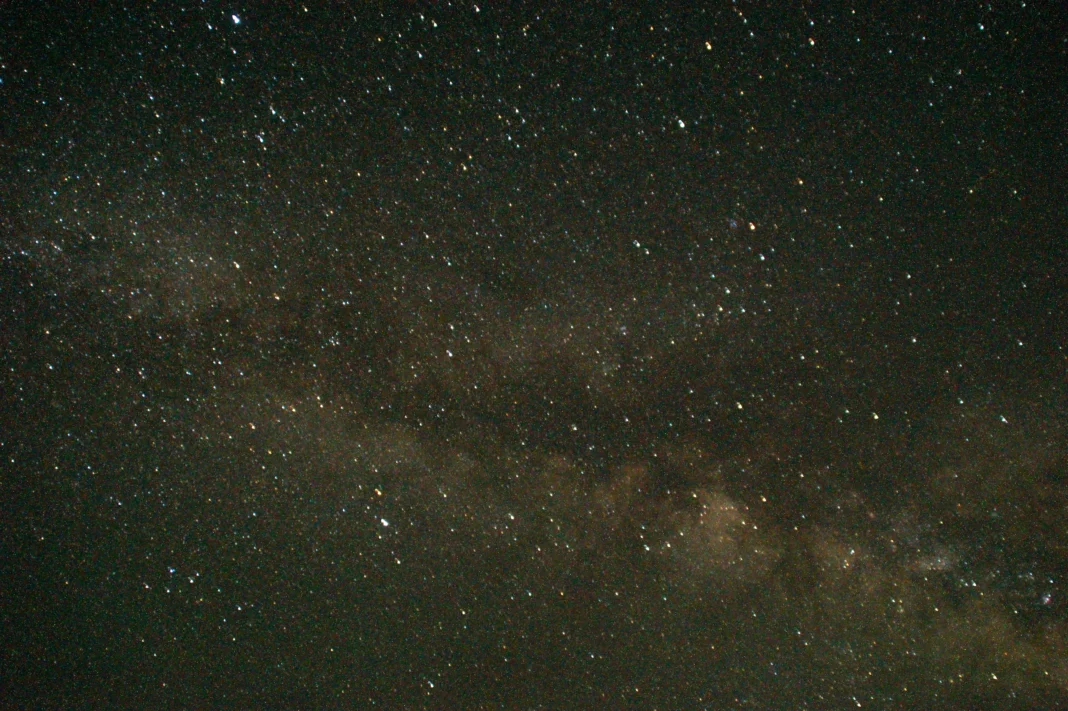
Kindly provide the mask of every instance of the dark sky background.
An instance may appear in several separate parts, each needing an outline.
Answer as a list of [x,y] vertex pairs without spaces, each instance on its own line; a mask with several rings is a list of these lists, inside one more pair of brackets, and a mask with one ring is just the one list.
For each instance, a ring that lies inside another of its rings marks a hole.
[[0,12],[0,705],[11,708],[838,709],[1068,709],[1068,150],[1068,23],[1062,3],[547,3],[6,2]]

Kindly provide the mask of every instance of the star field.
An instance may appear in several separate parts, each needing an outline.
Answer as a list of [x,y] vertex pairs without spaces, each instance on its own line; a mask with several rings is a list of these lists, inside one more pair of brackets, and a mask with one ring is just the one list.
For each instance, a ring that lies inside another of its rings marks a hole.
[[0,705],[13,708],[794,709],[1047,709],[1068,706],[1068,261],[1065,130],[1068,78],[1064,13],[1048,3],[965,3],[933,7],[769,4],[205,3],[9,3],[0,8],[0,623]]

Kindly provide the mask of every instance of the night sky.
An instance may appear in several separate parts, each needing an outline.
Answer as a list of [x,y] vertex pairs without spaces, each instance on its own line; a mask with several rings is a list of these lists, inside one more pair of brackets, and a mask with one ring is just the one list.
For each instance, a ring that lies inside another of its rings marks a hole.
[[0,699],[2,708],[769,709],[1068,709],[1068,14],[1061,3],[604,3],[86,2],[3,2],[0,18]]

